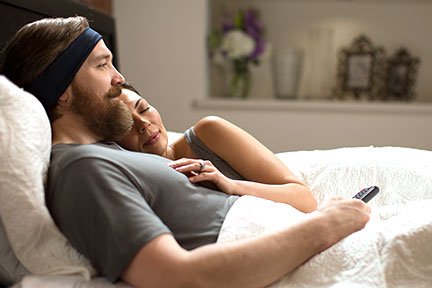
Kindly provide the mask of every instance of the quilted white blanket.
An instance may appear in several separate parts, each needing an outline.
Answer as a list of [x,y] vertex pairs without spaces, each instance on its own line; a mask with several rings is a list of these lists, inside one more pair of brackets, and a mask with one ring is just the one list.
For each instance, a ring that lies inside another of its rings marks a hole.
[[[317,255],[270,287],[432,287],[432,152],[406,148],[384,147],[379,148],[369,147],[358,147],[319,151],[290,152],[279,154],[280,158],[290,167],[292,171],[309,185],[320,204],[333,195],[341,195],[345,197],[351,197],[362,188],[373,185],[378,185],[382,191],[369,203],[373,210],[371,220],[364,229],[351,235],[325,251]],[[260,234],[284,227],[307,216],[287,205],[277,203],[252,197],[242,197],[230,211],[223,227],[218,242],[224,242]]]
[[[414,149],[390,147],[358,147],[327,150],[288,152],[277,155],[288,165],[292,171],[310,186],[320,204],[333,195],[351,197],[362,188],[373,185],[379,185],[381,192],[369,203],[373,210],[372,219],[364,229],[348,237],[311,259],[294,271],[272,285],[271,288],[290,287],[381,287],[432,287],[432,152]],[[234,205],[227,216],[218,241],[224,242],[269,232],[286,226],[308,216],[287,205],[243,195]],[[128,287],[120,283],[113,285],[101,279],[94,279],[88,282],[81,277],[73,276],[33,276],[26,277],[13,288],[58,287]]]

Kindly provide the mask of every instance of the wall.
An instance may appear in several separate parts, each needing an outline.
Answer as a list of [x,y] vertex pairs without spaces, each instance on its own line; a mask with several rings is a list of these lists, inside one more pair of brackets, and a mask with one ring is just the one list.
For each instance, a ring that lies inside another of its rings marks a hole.
[[432,149],[432,134],[430,130],[432,123],[432,108],[417,106],[407,112],[399,107],[392,109],[363,106],[359,109],[344,108],[335,110],[327,107],[321,110],[319,105],[308,105],[300,107],[281,109],[277,103],[269,107],[259,108],[265,104],[257,101],[250,110],[228,104],[216,107],[211,105],[192,105],[197,98],[204,102],[207,95],[207,63],[205,41],[207,26],[207,2],[202,0],[131,0],[127,1],[113,0],[113,13],[117,20],[119,57],[121,71],[162,114],[166,127],[173,131],[183,131],[200,118],[208,114],[218,115],[228,119],[248,131],[274,151],[325,149],[345,146],[386,145]]
[[[417,100],[422,101],[432,102],[432,83],[429,79],[432,74],[432,37],[421,37],[428,34],[428,30],[432,25],[432,5],[431,1],[417,0],[357,0],[347,1],[325,0],[305,0],[301,1],[293,0],[212,0],[211,19],[215,19],[211,25],[220,26],[220,15],[222,10],[235,11],[239,8],[254,7],[260,10],[262,20],[267,30],[267,37],[272,45],[274,54],[279,50],[290,48],[298,49],[303,52],[307,52],[307,42],[309,34],[312,29],[330,29],[333,36],[331,51],[328,56],[334,71],[337,63],[336,55],[339,49],[350,45],[355,37],[361,34],[367,35],[374,45],[384,48],[389,57],[400,47],[405,47],[413,55],[419,57],[421,61],[416,86]],[[260,76],[254,83],[265,93],[251,95],[256,98],[265,97],[272,92],[268,80]],[[336,77],[335,72],[326,68],[322,73],[334,74],[329,78],[333,81]],[[266,67],[258,67],[268,73],[273,72]],[[314,70],[321,68],[317,66]]]
[[112,1],[110,0],[74,0],[72,1],[77,2],[90,7],[104,13],[111,15],[112,13]]
[[206,78],[206,60],[205,44],[203,38],[206,33],[206,2],[201,0],[184,0],[180,1],[168,0],[131,0],[125,1],[115,0],[113,4],[113,11],[117,22],[120,69],[130,83],[131,81],[153,105],[158,108],[164,119],[167,128],[178,131],[182,131],[208,112],[206,111],[198,112],[193,110],[191,106],[193,99],[204,97],[207,93]]

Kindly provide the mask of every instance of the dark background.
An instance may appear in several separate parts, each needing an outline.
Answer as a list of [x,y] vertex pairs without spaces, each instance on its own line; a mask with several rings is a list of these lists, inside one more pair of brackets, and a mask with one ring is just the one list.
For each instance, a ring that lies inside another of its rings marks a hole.
[[82,0],[78,1],[64,0],[39,0],[35,1],[29,0],[0,0],[0,51],[2,51],[7,42],[14,34],[18,30],[24,25],[39,19],[49,17],[68,17],[77,15],[86,17],[89,21],[91,27],[103,36],[104,41],[113,54],[114,58],[114,65],[118,68],[115,30],[115,21],[111,14],[111,0]]

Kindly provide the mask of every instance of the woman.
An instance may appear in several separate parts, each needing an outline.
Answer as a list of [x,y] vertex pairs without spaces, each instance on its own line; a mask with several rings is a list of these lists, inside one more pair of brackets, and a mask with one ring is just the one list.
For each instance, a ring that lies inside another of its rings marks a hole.
[[168,136],[160,115],[156,109],[152,106],[130,85],[124,83],[122,94],[119,98],[128,106],[132,113],[134,123],[133,127],[119,144],[126,149],[136,151],[156,154],[172,160],[169,164],[172,168],[187,175],[191,182],[209,181],[215,184],[219,190],[232,195],[250,195],[288,204],[304,212],[310,212],[316,210],[316,202],[309,188],[296,177],[273,153],[252,136],[237,126],[219,117],[211,116],[201,119],[180,138],[172,144],[168,146]]

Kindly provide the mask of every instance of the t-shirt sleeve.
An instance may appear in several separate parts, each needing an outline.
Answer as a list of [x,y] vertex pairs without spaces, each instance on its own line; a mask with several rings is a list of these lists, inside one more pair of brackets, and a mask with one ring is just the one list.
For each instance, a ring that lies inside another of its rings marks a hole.
[[[139,180],[134,178],[122,168],[108,161],[99,159],[84,158],[70,164],[67,175],[58,175],[55,185],[59,185],[55,190],[57,194],[51,195],[51,212],[65,235],[74,247],[89,259],[101,276],[107,277],[111,281],[116,281],[125,268],[142,247],[157,236],[166,233],[171,233],[167,227],[153,211],[134,183]],[[63,207],[58,210],[54,207]]]

